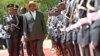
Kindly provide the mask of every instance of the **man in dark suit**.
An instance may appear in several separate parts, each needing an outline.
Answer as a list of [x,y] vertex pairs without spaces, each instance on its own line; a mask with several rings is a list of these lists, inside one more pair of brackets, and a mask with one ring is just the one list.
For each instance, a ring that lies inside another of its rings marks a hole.
[[9,38],[7,38],[8,50],[9,56],[19,56],[20,44],[21,40],[20,42],[21,38],[21,37],[23,33],[22,28],[23,30],[22,24],[23,26],[23,17],[17,14],[18,5],[12,4],[8,4],[7,7],[8,14],[4,19],[3,29],[6,31],[9,36]]
[[42,47],[44,39],[46,32],[46,24],[45,23],[43,14],[41,12],[37,11],[37,5],[34,1],[30,1],[28,5],[28,9],[31,10],[25,14],[26,19],[26,23],[24,20],[25,24],[24,29],[24,38],[28,40],[30,44],[31,51],[33,56],[44,56],[43,49],[43,45]]

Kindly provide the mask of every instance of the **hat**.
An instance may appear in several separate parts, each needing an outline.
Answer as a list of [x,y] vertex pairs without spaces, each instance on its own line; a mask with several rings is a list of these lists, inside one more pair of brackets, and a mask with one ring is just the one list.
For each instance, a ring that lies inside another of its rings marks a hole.
[[8,9],[14,8],[12,9],[18,9],[19,8],[18,5],[12,4],[8,4],[7,6],[7,10]]
[[28,6],[29,7],[31,5],[36,5],[37,7],[37,3],[33,1],[29,1]]

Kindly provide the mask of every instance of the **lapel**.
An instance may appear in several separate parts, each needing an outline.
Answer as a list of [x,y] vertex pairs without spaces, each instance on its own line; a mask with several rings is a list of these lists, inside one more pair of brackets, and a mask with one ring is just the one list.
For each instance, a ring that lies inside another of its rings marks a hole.
[[27,18],[29,24],[30,23],[34,22],[35,23],[38,19],[39,21],[39,14],[37,10],[36,12],[36,16],[34,21],[33,18],[30,13],[31,12],[27,13],[30,15],[27,15],[27,16],[28,20]]
[[36,16],[35,20],[39,19],[38,18],[38,12],[36,10]]
[[35,21],[36,21],[38,17],[38,11],[36,11],[36,15],[35,20],[34,19],[34,18],[31,12],[29,12],[31,16],[31,20],[32,19]]
[[29,13],[31,16],[31,20],[35,21],[34,20],[34,18],[31,11],[30,13],[29,11]]
[[34,27],[34,22],[35,24],[38,19],[38,12],[36,10],[36,17],[34,21],[33,20],[32,16],[30,21],[29,19],[29,26],[28,24],[29,30],[29,32],[32,32]]

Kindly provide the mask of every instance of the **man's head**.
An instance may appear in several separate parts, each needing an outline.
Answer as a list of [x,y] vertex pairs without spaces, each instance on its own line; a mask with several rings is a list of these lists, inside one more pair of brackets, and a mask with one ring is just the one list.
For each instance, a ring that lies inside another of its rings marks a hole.
[[28,4],[28,9],[31,11],[33,11],[37,9],[37,3],[33,1],[30,1]]
[[59,4],[58,9],[62,11],[62,10],[66,9],[66,6],[64,2],[63,2]]
[[25,7],[21,7],[20,9],[20,13],[23,14],[24,14],[28,11],[27,10]]
[[60,15],[60,11],[58,10],[59,9],[55,10],[55,16],[56,16]]
[[12,4],[8,4],[7,7],[8,14],[9,14],[13,15],[17,13],[18,5]]

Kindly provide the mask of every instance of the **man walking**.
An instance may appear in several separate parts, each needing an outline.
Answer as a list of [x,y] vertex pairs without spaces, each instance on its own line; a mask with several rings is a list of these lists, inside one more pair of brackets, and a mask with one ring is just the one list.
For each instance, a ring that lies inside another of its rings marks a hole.
[[24,36],[25,40],[29,41],[30,46],[32,54],[31,56],[33,55],[34,56],[44,56],[43,49],[43,47],[42,47],[46,32],[46,28],[45,30],[46,26],[46,24],[45,23],[43,14],[41,12],[37,11],[37,5],[34,1],[30,1],[28,5],[29,13],[28,11],[25,15],[26,19],[24,30],[24,34],[25,38]]
[[23,33],[22,28],[23,30],[22,24],[23,26],[23,17],[17,14],[18,5],[12,4],[8,4],[7,6],[7,10],[8,14],[4,19],[3,29],[6,31],[9,36],[7,38],[8,50],[9,56],[19,56],[20,46],[20,41],[21,43],[20,39],[21,41],[21,37]]

